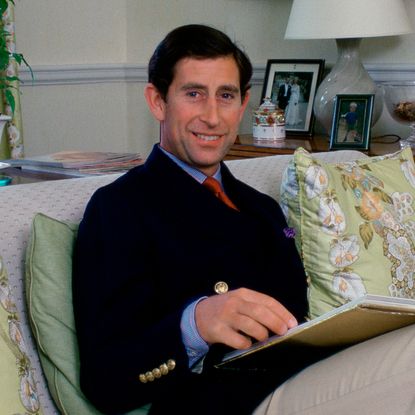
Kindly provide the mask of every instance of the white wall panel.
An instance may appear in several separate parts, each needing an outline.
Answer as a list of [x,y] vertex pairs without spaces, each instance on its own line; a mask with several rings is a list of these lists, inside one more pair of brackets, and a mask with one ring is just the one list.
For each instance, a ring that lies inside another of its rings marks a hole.
[[[337,53],[334,40],[313,41],[284,40],[284,34],[292,0],[42,0],[21,0],[16,2],[16,32],[18,49],[26,55],[36,72],[37,82],[33,87],[22,70],[22,78],[27,80],[22,90],[22,106],[26,154],[31,155],[67,149],[106,149],[116,151],[139,151],[145,156],[157,140],[158,126],[152,119],[144,103],[143,90],[146,80],[146,65],[155,46],[168,31],[178,25],[190,23],[207,23],[225,31],[246,50],[255,66],[253,96],[241,128],[242,132],[251,132],[251,111],[258,106],[265,64],[268,58],[323,58],[329,66],[336,60]],[[376,80],[414,76],[415,58],[415,34],[405,36],[362,40],[361,58]],[[394,123],[385,115],[374,129],[374,134],[389,133],[407,134],[407,127]],[[415,0],[406,0],[409,15],[415,27]]]

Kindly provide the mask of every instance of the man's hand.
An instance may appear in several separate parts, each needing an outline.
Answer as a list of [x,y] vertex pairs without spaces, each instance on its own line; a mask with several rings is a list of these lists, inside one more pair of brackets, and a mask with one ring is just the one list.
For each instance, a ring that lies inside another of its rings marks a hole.
[[245,349],[252,345],[251,338],[261,341],[266,340],[269,336],[269,332],[281,335],[286,333],[288,329],[294,327],[298,324],[295,318],[285,307],[272,297],[246,288],[242,288],[219,295],[214,295],[203,300],[197,305],[195,315],[197,328],[202,338],[209,344],[222,343],[237,349]]

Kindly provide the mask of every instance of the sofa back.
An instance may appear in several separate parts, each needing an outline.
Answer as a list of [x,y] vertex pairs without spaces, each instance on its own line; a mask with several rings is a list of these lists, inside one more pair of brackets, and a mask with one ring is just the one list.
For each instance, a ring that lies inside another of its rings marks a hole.
[[[28,241],[32,220],[35,214],[39,212],[59,220],[76,223],[81,220],[87,202],[96,189],[105,185],[114,180],[118,175],[102,176],[43,182],[0,188],[0,254],[5,265],[21,322],[21,327],[28,349],[28,355],[31,360],[40,400],[45,414],[59,414],[49,394],[43,374],[27,316],[24,288],[25,251]],[[259,190],[279,200],[279,190],[283,173],[292,155],[280,155],[267,157],[239,160],[234,160],[226,162],[235,176]],[[339,151],[337,152],[317,153],[316,157],[323,159],[327,162],[349,161],[366,156],[358,151]]]

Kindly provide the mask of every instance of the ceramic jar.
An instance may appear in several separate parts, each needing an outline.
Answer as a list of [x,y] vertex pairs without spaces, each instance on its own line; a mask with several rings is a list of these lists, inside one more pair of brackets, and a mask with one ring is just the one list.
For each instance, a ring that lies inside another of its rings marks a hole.
[[276,108],[275,104],[273,104],[269,98],[264,98],[263,102],[258,109],[253,112],[253,139],[256,141],[279,141],[284,140],[286,136],[285,131],[285,118],[283,110]]

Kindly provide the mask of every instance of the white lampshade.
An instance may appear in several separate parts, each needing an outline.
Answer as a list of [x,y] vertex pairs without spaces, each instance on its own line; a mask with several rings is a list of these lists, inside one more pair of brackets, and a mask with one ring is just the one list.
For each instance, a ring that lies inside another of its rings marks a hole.
[[400,35],[410,33],[412,29],[403,0],[293,0],[292,7],[285,35],[285,39],[336,39],[338,51],[338,59],[331,71],[322,82],[316,92],[314,103],[314,113],[317,119],[326,131],[330,134],[334,109],[334,100],[338,94],[376,94],[372,125],[378,120],[382,110],[382,103],[375,84],[360,61],[359,50],[361,38]]
[[406,34],[413,31],[404,5],[403,0],[293,0],[292,7],[285,35],[285,39],[327,39],[375,37]]

